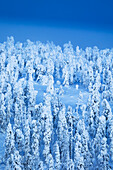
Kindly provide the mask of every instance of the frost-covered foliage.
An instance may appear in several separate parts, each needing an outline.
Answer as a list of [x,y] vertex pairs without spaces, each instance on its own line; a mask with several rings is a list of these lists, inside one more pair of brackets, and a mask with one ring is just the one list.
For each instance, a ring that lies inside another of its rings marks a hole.
[[[29,39],[24,43],[14,43],[13,37],[9,37],[6,42],[0,44],[0,133],[4,133],[6,137],[4,145],[5,147],[3,158],[0,162],[0,166],[4,164],[5,169],[30,170],[81,170],[92,170],[96,169],[103,170],[113,169],[113,116],[112,112],[113,106],[113,49],[100,50],[96,47],[93,48],[87,47],[84,51],[77,46],[75,50],[70,42],[64,45],[63,50],[60,46],[56,46],[52,43],[31,42]],[[78,97],[75,101],[74,106],[69,101],[74,96],[69,96],[69,98],[65,98],[67,88],[71,95],[72,87],[78,93]],[[84,91],[88,93],[88,100],[84,100]],[[39,93],[43,93],[43,98],[42,100]],[[62,101],[63,95],[64,97],[64,104]],[[34,85],[38,88],[34,89]],[[65,103],[67,99],[67,105]]]

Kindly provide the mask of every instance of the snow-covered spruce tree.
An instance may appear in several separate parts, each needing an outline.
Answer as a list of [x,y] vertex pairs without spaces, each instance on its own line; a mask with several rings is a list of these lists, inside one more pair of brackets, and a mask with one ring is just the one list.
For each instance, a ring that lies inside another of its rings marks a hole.
[[63,73],[62,77],[64,80],[63,85],[65,86],[69,86],[69,74],[68,67],[65,63],[63,70],[62,69]]
[[69,153],[70,159],[72,159],[73,153],[73,125],[72,112],[72,107],[70,106],[68,106],[67,114],[66,117],[68,129],[69,139]]
[[[74,63],[75,53],[72,45],[70,41],[69,43],[65,44],[64,43],[64,48],[63,53],[64,51],[64,57],[66,61],[69,72],[68,70],[69,73],[66,75],[70,77],[69,78],[67,77],[69,79],[69,83],[71,84],[75,83],[72,81],[74,81],[73,77],[74,73]],[[65,65],[64,66],[65,68]]]
[[103,114],[106,118],[106,121],[109,122],[110,121],[112,117],[112,113],[111,108],[107,100],[105,98],[102,102],[103,110]]
[[5,162],[8,162],[6,161],[10,158],[11,154],[14,154],[15,150],[15,144],[13,131],[10,122],[7,127],[7,133],[5,141]]
[[109,90],[110,89],[110,85],[112,80],[112,75],[110,70],[108,69],[110,68],[104,68],[103,71],[103,82],[106,86],[106,90]]
[[[7,37],[7,41],[5,42],[7,53],[8,54],[12,54],[12,53],[14,49],[14,39],[12,35],[11,37]],[[7,55],[7,59],[9,56],[10,55]]]
[[49,154],[47,158],[47,170],[53,170],[54,168],[54,162],[53,158],[51,154]]
[[60,79],[60,64],[57,60],[55,63],[55,67],[54,70],[55,68],[55,72],[54,75],[55,73],[55,78],[58,79]]
[[[1,76],[4,71],[5,73],[5,64],[6,56],[4,50],[5,49],[1,49],[0,56],[0,76],[3,77]],[[2,46],[1,44],[0,46]],[[1,80],[1,82],[2,82],[2,81]]]
[[96,62],[99,56],[99,50],[97,46],[94,46],[93,49],[93,61]]
[[88,86],[89,93],[92,93],[93,87],[92,83],[90,82]]
[[101,141],[100,150],[100,152],[97,158],[98,168],[101,170],[106,169],[110,169],[109,164],[109,157],[107,149],[107,138],[105,137],[103,137]]
[[36,45],[34,45],[34,51],[33,49],[34,55],[33,67],[35,71],[34,79],[36,80],[37,79],[37,75],[38,77],[40,73],[41,73],[39,67],[41,64],[41,57],[39,55],[38,50],[38,46]]
[[87,88],[89,84],[89,77],[88,72],[89,72],[88,68],[88,64],[85,63],[85,65],[83,71],[83,79],[82,77],[83,81],[82,79],[83,83],[83,86]]
[[48,113],[46,110],[46,106],[44,109],[44,122],[43,137],[44,147],[43,151],[43,155],[46,165],[47,163],[48,156],[50,152],[50,147],[51,137],[52,131],[51,130],[51,126]]
[[38,164],[38,170],[44,170],[44,168],[43,161],[39,161]]
[[26,76],[27,80],[31,80],[32,82],[33,74],[35,71],[33,68],[33,60],[32,62],[33,59],[29,60],[28,60],[26,64]]
[[14,162],[13,169],[19,169],[20,167],[20,170],[23,169],[22,160],[22,159],[18,151],[16,150],[14,153]]
[[113,118],[109,123],[108,132],[107,130],[108,134],[108,141],[110,154],[110,159],[113,163]]
[[21,130],[20,129],[16,129],[15,133],[15,137],[16,147],[21,155],[23,154],[24,150],[24,136]]
[[58,141],[60,152],[61,160],[62,168],[65,168],[63,169],[67,168],[69,159],[69,137],[67,124],[65,114],[65,106],[63,106],[65,105],[61,106],[58,116],[57,133],[56,131],[57,135]]
[[20,156],[18,151],[16,149],[14,153],[15,154],[11,154],[9,159],[7,160],[6,169],[7,170],[11,169],[14,170],[12,169],[22,170],[23,168],[21,161],[21,156]]
[[64,129],[63,134],[63,138],[61,148],[61,156],[62,168],[64,169],[68,169],[69,161],[70,161],[69,156],[69,136],[67,127],[64,127],[67,129]]
[[24,168],[26,169],[30,169],[31,167],[31,161],[32,157],[31,159],[30,148],[30,129],[28,120],[27,118],[25,122],[24,133],[24,153],[25,151],[24,158]]
[[32,134],[31,141],[32,145],[31,143],[32,158],[32,166],[34,169],[38,169],[39,155],[39,136],[36,123],[36,120],[33,120],[32,123]]
[[98,55],[97,62],[95,62],[97,69],[101,76],[102,70],[102,58],[99,56]]
[[75,138],[74,141],[75,141],[74,148],[74,168],[79,170],[83,169],[81,170],[84,170],[84,159],[82,154],[80,153],[82,153],[82,149],[81,138],[80,134],[77,132],[74,137]]
[[[41,103],[37,104],[39,105],[35,105],[35,114],[33,115],[33,119],[36,120],[38,133],[39,135],[39,139],[40,137],[41,134],[42,136],[42,130],[43,124],[42,126],[43,122],[42,124],[43,120],[43,104]],[[39,141],[40,141],[41,140],[39,140]]]
[[26,82],[26,86],[24,90],[25,101],[26,107],[27,111],[26,109],[27,114],[27,118],[28,118],[32,119],[29,117],[32,117],[35,111],[35,102],[36,94],[37,94],[34,89],[32,75]]
[[73,67],[74,73],[73,77],[74,83],[83,83],[83,78],[85,70],[84,67],[84,63],[85,63],[81,56],[78,58],[77,55],[76,58],[74,58],[73,62],[74,60]]
[[58,120],[59,106],[59,99],[57,95],[56,96],[56,92],[52,98],[51,103],[52,108],[53,120],[53,128],[56,130]]
[[99,119],[99,125],[98,126],[96,135],[93,142],[92,147],[93,148],[95,153],[94,152],[95,158],[97,161],[95,162],[98,162],[98,155],[100,154],[101,148],[101,142],[103,138],[106,138],[106,121],[105,116],[102,115]]
[[54,60],[49,58],[50,57],[48,57],[46,65],[47,69],[47,72],[46,73],[48,76],[53,75],[54,71]]
[[56,141],[53,147],[53,151],[54,159],[55,168],[56,170],[60,170],[61,163],[60,160],[60,154],[58,142]]
[[92,66],[90,66],[88,71],[89,75],[89,83],[92,83],[93,85],[94,81],[93,70]]
[[47,164],[47,160],[48,156],[50,153],[50,145],[52,132],[53,128],[53,124],[52,120],[53,120],[51,112],[51,96],[47,94],[45,94],[44,101],[44,103],[42,115],[42,129],[43,145],[43,149],[44,147],[42,154],[46,164]]
[[94,137],[96,132],[95,130],[94,117],[94,113],[92,109],[92,107],[89,112],[91,113],[89,113],[88,124],[88,131],[91,137]]
[[107,69],[109,68],[103,70],[103,80],[104,86],[105,88],[103,92],[102,97],[108,100],[108,101],[112,101],[113,95],[112,96],[113,86],[113,81],[112,74],[110,70]]
[[[15,103],[15,117],[14,117],[14,134],[16,132],[16,129],[21,129],[21,123],[22,123],[22,115],[21,115],[22,111],[20,112],[20,108],[19,108],[19,105],[17,103]],[[21,106],[20,107],[21,107]],[[22,108],[21,108],[22,109]]]
[[[95,83],[93,86],[93,90],[91,92],[89,96],[89,100],[87,106],[87,110],[89,113],[89,115],[87,119],[88,121],[88,126],[89,132],[91,136],[95,137],[96,131],[98,126],[100,111],[100,98],[99,87],[101,86],[98,86],[98,83]],[[94,131],[94,132],[92,131],[93,129]]]
[[53,76],[51,75],[49,76],[48,77],[48,82],[47,91],[46,89],[47,93],[53,94],[54,92],[54,88],[53,84],[54,84]]
[[[6,107],[6,124],[8,125],[10,121],[11,115],[11,106],[9,100]],[[6,125],[5,129],[7,127]]]
[[24,59],[23,54],[24,56],[23,51],[23,44],[19,42],[18,41],[15,45],[15,49],[16,53],[15,51],[16,55],[15,53],[18,64],[18,78],[22,78],[24,74]]
[[[73,65],[72,64],[70,64],[70,66],[69,66],[70,70],[69,70],[69,83],[72,84],[74,83],[73,76],[74,75],[74,69],[73,69]],[[71,63],[71,62],[70,62]]]
[[63,60],[63,55],[62,48],[59,46],[55,47],[56,56],[55,54],[54,57],[55,55],[54,66],[54,73],[55,79],[57,79],[61,78],[62,62]]
[[80,117],[79,112],[79,105],[78,102],[75,110],[73,110],[72,118],[73,120],[73,136],[76,132],[77,128],[77,124],[79,120]]
[[85,169],[93,167],[92,166],[92,154],[90,153],[88,145],[89,145],[89,135],[87,131],[85,126],[84,117],[83,117],[81,121],[80,119],[77,125],[77,130],[78,132],[81,136],[81,145],[82,143],[81,153],[83,157],[84,161],[84,167]]
[[113,138],[112,140],[113,136],[113,117],[110,105],[109,104],[105,98],[102,102],[103,112],[102,114],[105,116],[106,122],[106,132],[107,144],[109,145],[110,157],[111,161],[113,161],[113,153],[112,149],[113,145]]
[[4,87],[6,83],[5,78],[5,71],[1,71],[0,76],[0,93],[4,91]]
[[23,92],[24,85],[23,80],[24,82],[23,78],[22,80],[19,80],[18,83],[17,81],[13,87],[13,104],[11,108],[12,113],[13,111],[12,118],[13,118],[15,123],[14,124],[14,131],[18,128],[22,128],[22,127],[24,123],[22,122],[23,118],[24,109],[25,105],[24,100],[24,90]]
[[34,56],[34,52],[33,47],[34,49],[34,43],[28,39],[27,40],[23,45],[24,46],[24,50],[23,53],[24,51],[23,57],[25,62],[24,63],[26,67],[27,63],[28,62],[30,61],[32,63],[30,65],[34,64],[33,63]]
[[109,127],[112,117],[113,119],[111,108],[109,104],[105,98],[102,102],[103,112],[102,114],[105,116],[106,120],[106,137],[109,138],[109,132],[108,134],[109,128]]
[[5,94],[5,98],[6,112],[6,120],[7,124],[10,122],[11,114],[12,103],[13,99],[12,101],[12,95],[11,86],[8,82],[7,85],[7,90]]
[[[51,94],[48,94],[48,93],[44,93],[44,101],[43,102],[44,102],[44,108],[43,111],[46,111],[48,114],[50,125],[51,128],[50,129],[53,130],[53,116],[52,116],[52,112],[51,112],[51,100],[52,100],[52,97]],[[44,110],[44,109],[46,109]]]
[[1,91],[0,96],[0,127],[1,131],[5,131],[7,129],[5,129],[7,124],[6,119],[6,111],[5,102],[4,95]]
[[72,159],[70,159],[68,163],[68,165],[67,170],[74,170],[74,163]]
[[[36,118],[35,116],[37,129],[38,137],[38,143],[36,144],[40,145],[38,147],[39,153],[38,153],[35,155],[39,154],[40,158],[44,157],[43,156],[43,152],[44,144],[43,138],[44,134],[43,136],[44,130],[44,123],[45,119],[43,118],[45,118],[45,114],[43,104],[41,103],[35,106],[35,114]],[[42,165],[43,161],[41,164],[41,160],[37,161],[39,162],[39,166],[37,163],[38,169],[40,167],[41,168],[42,167],[43,169],[43,163]],[[36,137],[37,139],[37,134]]]
[[[66,59],[67,59],[72,55],[74,55],[74,51],[73,46],[70,41],[67,43],[65,43],[63,47],[64,47],[63,51]],[[78,47],[78,53],[76,54],[80,55],[78,54],[79,52],[79,47],[77,46],[76,50]]]
[[12,54],[8,60],[7,71],[9,75],[9,81],[11,85],[12,89],[14,85],[16,82],[17,82],[19,73],[18,69],[18,65],[17,60],[15,54],[13,56]]
[[110,85],[109,94],[109,99],[112,103],[113,101],[113,77],[110,82],[110,83],[109,87]]
[[92,48],[90,47],[86,47],[85,52],[85,56],[88,61],[91,61],[92,59]]

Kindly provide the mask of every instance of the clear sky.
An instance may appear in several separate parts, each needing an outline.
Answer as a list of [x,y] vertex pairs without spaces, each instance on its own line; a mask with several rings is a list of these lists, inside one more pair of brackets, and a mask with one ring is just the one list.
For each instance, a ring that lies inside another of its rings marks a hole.
[[76,24],[77,23],[93,24],[98,26],[99,25],[112,27],[113,29],[113,0],[1,0],[0,3],[0,17],[3,17],[17,19],[33,20],[37,21],[40,20],[50,21],[71,22]]
[[[52,27],[61,27],[65,29],[74,29],[74,27],[77,31],[80,27],[80,31],[82,28],[82,33],[84,38],[86,32],[83,33],[84,30],[86,29],[90,31],[96,31],[101,32],[101,35],[103,32],[107,32],[111,34],[113,34],[113,0],[0,0],[0,36],[2,41],[4,35],[5,37],[7,33],[11,34],[10,33],[13,34],[13,29],[15,34],[15,31],[13,27],[12,31],[10,26],[11,33],[10,31],[9,33],[8,27],[6,29],[6,26],[3,33],[3,22],[11,25],[13,21],[13,23],[20,23],[24,25],[28,22],[30,26],[33,25],[38,26],[40,25]],[[112,35],[111,39],[107,40],[107,41],[112,43],[113,45]],[[107,35],[103,35],[104,41]],[[50,39],[48,36],[48,40],[52,40],[52,36]],[[19,30],[19,26],[18,28],[14,28],[18,30]],[[24,32],[22,32],[22,37],[24,34]],[[69,39],[70,38],[72,37],[68,35]],[[106,44],[107,47],[110,44]],[[53,42],[54,40],[54,35],[53,37]],[[30,34],[27,35],[30,37]],[[111,35],[108,35],[109,38],[110,36]],[[39,31],[39,29],[36,30]],[[96,41],[93,42],[96,43]],[[56,32],[57,34],[57,29]],[[21,41],[21,36],[20,39]]]

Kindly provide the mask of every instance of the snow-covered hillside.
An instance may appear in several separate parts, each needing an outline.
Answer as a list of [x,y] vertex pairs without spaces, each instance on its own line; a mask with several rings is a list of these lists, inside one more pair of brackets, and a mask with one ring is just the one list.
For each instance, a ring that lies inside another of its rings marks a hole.
[[35,170],[75,170],[93,170],[97,169],[102,170],[113,169],[113,97],[113,49],[99,50],[96,46],[93,48],[87,47],[84,51],[77,46],[74,50],[71,43],[64,44],[63,49],[59,46],[56,46],[52,43],[31,42],[29,39],[24,43],[15,43],[13,37],[9,37],[6,42],[0,44],[0,169]]

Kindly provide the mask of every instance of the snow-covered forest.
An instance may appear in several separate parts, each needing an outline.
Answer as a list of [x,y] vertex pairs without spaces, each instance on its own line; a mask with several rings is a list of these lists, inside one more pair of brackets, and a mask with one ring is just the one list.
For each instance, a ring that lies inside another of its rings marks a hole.
[[108,170],[113,169],[113,86],[113,49],[99,50],[96,46],[92,48],[88,47],[84,50],[80,49],[78,45],[75,49],[70,42],[66,44],[62,48],[51,43],[32,42],[28,39],[25,43],[15,42],[13,37],[8,37],[6,42],[0,44],[0,169],[13,170],[78,170]]

